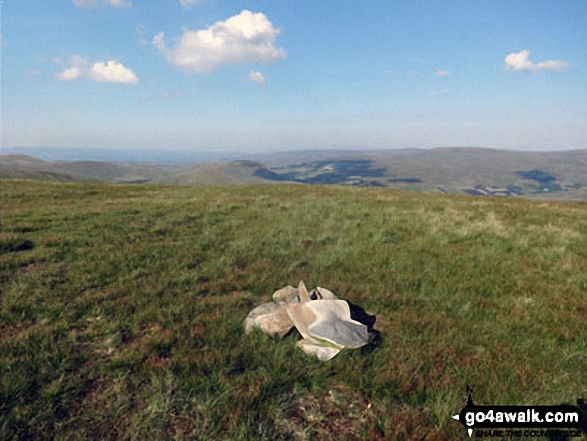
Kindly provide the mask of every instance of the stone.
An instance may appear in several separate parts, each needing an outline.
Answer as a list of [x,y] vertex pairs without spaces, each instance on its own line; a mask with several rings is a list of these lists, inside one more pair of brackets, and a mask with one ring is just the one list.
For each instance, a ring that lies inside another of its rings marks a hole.
[[324,288],[318,287],[316,289],[318,293],[318,297],[321,299],[328,300],[338,300],[338,297],[330,291]]
[[311,309],[307,308],[304,304],[299,303],[295,304],[291,304],[286,306],[286,311],[290,319],[296,328],[303,338],[308,339],[312,338],[308,329],[310,325],[316,322],[317,318]]
[[347,302],[343,300],[317,300],[305,304],[305,306],[311,310],[318,319],[307,328],[311,336],[320,340],[325,340],[337,346],[352,348],[357,348],[363,346],[368,343],[368,327],[359,322],[351,319],[349,306]]
[[300,281],[298,288],[299,299],[301,303],[306,303],[306,302],[311,300],[311,297],[303,281]]
[[360,307],[344,300],[340,300],[337,296],[327,289],[318,287],[309,293],[303,281],[300,281],[298,288],[287,286],[277,291],[273,295],[274,302],[263,304],[252,310],[245,320],[245,333],[257,328],[270,335],[283,337],[295,326],[303,338],[296,344],[306,353],[315,356],[323,361],[330,360],[344,348],[359,348],[369,343],[369,332],[377,332],[372,329],[376,317],[368,314]]
[[300,302],[299,297],[298,289],[297,289],[289,285],[275,292],[272,297],[275,302],[282,304],[287,304],[296,302]]
[[369,339],[367,326],[351,319],[349,304],[343,300],[311,300],[304,303],[294,303],[286,306],[287,314],[303,338],[297,345],[306,353],[317,356],[320,360],[325,361],[335,356],[343,347],[354,348],[362,347],[368,343]]
[[297,342],[297,346],[301,348],[307,354],[316,356],[319,360],[323,361],[327,361],[331,359],[338,354],[341,350],[340,348],[336,347],[317,344],[315,340],[311,339],[303,339]]
[[244,322],[245,332],[248,333],[257,328],[272,336],[284,337],[293,327],[293,323],[289,317],[285,308],[285,306],[277,303],[265,303],[253,309],[248,315]]

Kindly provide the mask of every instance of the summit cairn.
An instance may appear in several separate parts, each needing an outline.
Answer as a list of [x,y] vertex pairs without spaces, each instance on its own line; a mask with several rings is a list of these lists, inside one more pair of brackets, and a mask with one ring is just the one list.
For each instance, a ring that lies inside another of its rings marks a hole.
[[309,292],[301,280],[298,287],[287,286],[273,293],[273,302],[265,303],[252,310],[244,321],[245,332],[249,333],[257,327],[269,335],[284,337],[294,326],[303,338],[296,343],[304,352],[317,357],[322,361],[330,360],[344,348],[359,348],[369,343],[369,333],[376,318],[369,315],[361,308],[340,299],[329,290],[319,287]]

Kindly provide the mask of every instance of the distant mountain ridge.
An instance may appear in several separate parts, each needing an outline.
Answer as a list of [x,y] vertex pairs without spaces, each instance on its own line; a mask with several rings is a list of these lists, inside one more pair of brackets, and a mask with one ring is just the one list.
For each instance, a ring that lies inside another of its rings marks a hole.
[[116,183],[152,183],[190,185],[218,185],[293,182],[311,184],[329,184],[399,188],[447,193],[465,193],[473,195],[516,196],[587,200],[587,150],[552,152],[526,152],[479,148],[445,147],[427,150],[412,149],[408,150],[332,151],[298,151],[243,155],[243,159],[176,164],[159,164],[121,163],[101,161],[46,161],[23,154],[0,155],[0,178],[64,181],[96,181]]

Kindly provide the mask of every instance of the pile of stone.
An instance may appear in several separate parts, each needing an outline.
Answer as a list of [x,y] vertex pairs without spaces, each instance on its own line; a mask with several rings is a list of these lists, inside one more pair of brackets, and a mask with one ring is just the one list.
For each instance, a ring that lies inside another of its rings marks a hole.
[[273,302],[262,304],[251,311],[245,320],[244,326],[247,333],[257,328],[272,336],[284,337],[294,326],[303,338],[297,342],[298,346],[308,354],[317,356],[322,361],[330,360],[344,348],[359,348],[369,343],[369,333],[375,321],[375,317],[367,314],[359,307],[340,299],[329,290],[319,287],[309,292],[301,280],[297,289],[290,286],[280,289],[273,294]]

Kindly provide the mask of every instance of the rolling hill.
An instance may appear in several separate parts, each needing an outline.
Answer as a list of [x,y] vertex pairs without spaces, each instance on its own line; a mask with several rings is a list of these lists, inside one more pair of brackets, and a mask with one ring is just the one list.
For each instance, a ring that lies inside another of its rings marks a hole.
[[127,164],[118,164],[109,162],[91,161],[45,161],[25,155],[6,155],[0,157],[0,178],[16,178],[20,176],[24,179],[30,179],[64,181],[101,181],[123,183],[138,183],[151,181],[164,175],[165,171],[157,167],[147,165]]
[[262,171],[268,172],[263,176],[274,176],[262,164],[252,161],[231,161],[227,162],[219,162],[203,163],[192,166],[169,171],[166,175],[154,181],[157,182],[171,184],[194,185],[217,185],[240,184],[252,184],[271,183],[271,180],[263,177]]
[[288,182],[394,188],[437,192],[441,193],[504,196],[515,196],[585,201],[585,189],[587,185],[587,150],[552,152],[523,152],[475,148],[438,148],[427,150],[418,150],[324,151],[279,152],[268,154],[245,155],[256,159],[222,161],[160,166],[134,163],[120,164],[96,161],[43,161],[23,155],[0,156],[0,178],[33,179],[64,181],[94,180],[121,183],[161,183],[186,185],[249,184]]
[[413,177],[420,178],[424,188],[441,187],[451,192],[478,186],[495,187],[519,186],[523,188],[530,188],[541,184],[540,180],[533,179],[529,176],[523,176],[524,172],[536,170],[552,175],[562,185],[578,184],[587,187],[587,150],[555,152],[520,152],[490,149],[468,148],[439,148],[417,152],[408,156],[376,157],[374,165],[387,168],[386,178],[400,178]]
[[279,178],[312,183],[331,183],[360,186],[370,186],[480,195],[489,195],[534,197],[547,193],[554,197],[558,194],[582,199],[584,192],[577,190],[587,187],[587,150],[555,152],[521,152],[474,148],[438,148],[429,150],[413,150],[405,154],[381,151],[362,156],[341,159],[337,158],[270,167]]

